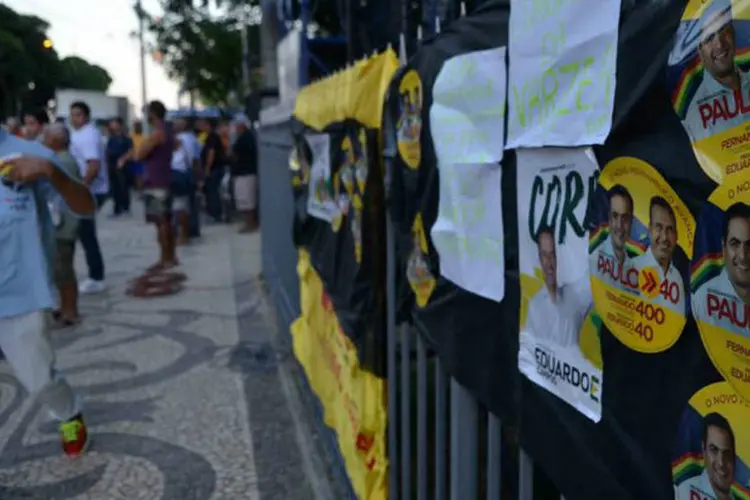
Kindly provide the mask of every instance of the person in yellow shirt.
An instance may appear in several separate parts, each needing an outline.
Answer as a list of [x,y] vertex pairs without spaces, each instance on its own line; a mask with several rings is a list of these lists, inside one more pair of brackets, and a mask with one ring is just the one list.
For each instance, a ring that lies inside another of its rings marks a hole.
[[[131,139],[133,143],[133,150],[130,155],[132,157],[133,153],[139,150],[143,139],[142,132],[142,124],[139,120],[133,123],[133,131],[131,134]],[[142,187],[142,178],[144,170],[143,162],[131,161],[132,177],[134,180],[136,189],[140,191]]]

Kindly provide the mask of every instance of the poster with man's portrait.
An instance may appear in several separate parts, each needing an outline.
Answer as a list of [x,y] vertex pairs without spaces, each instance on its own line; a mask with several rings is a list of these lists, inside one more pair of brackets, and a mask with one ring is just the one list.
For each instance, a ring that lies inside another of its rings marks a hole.
[[596,316],[593,311],[587,257],[588,234],[584,222],[590,195],[596,183],[597,162],[589,148],[564,149],[544,148],[517,150],[518,219],[521,284],[521,302],[519,352],[519,369],[530,380],[562,399],[592,420],[597,421],[601,418],[602,367]]

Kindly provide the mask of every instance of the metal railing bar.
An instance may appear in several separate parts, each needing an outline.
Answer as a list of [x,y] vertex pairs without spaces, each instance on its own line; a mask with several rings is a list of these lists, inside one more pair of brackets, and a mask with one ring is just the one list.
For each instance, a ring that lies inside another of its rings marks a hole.
[[426,349],[424,341],[420,335],[416,335],[417,355],[417,500],[427,500],[428,490],[427,475],[428,477],[427,438],[428,425],[427,416],[427,362]]
[[487,447],[488,447],[487,462],[487,470],[486,474],[487,480],[486,500],[500,500],[501,496],[502,458],[502,431],[501,422],[499,418],[490,412],[488,416]]
[[534,467],[532,459],[522,448],[519,452],[519,460],[520,464],[519,469],[519,500],[533,500],[534,490]]
[[445,371],[442,366],[440,359],[436,355],[435,360],[435,465],[435,472],[434,476],[435,480],[435,500],[447,500],[446,461],[448,451],[446,447],[446,422],[447,400],[448,389],[447,384],[447,376]]
[[[395,280],[396,270],[395,251],[393,247],[394,237],[394,229],[390,217],[386,217],[386,253],[387,257],[386,274],[387,300],[386,306],[387,364],[388,410],[388,444],[389,466],[389,498],[397,500],[399,487],[398,413],[398,402],[397,339],[398,332],[396,324],[396,287]],[[386,168],[391,167],[387,161]]]
[[451,378],[450,402],[451,410],[450,435],[450,478],[451,500],[462,500],[473,499],[477,498],[478,468],[478,405],[473,396],[460,384]]
[[410,384],[411,384],[410,369],[410,340],[411,336],[410,325],[406,324],[401,324],[400,329],[401,343],[400,347],[401,363],[401,430],[401,500],[407,500],[411,498],[411,434],[410,417],[411,403],[410,399],[411,395]]

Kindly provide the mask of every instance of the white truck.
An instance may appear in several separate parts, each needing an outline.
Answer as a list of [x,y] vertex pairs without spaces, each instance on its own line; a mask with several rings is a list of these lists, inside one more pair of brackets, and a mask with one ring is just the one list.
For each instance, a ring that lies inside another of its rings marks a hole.
[[98,122],[105,121],[117,117],[121,118],[126,125],[130,125],[135,118],[133,108],[126,97],[111,96],[103,92],[75,89],[60,89],[56,91],[54,111],[54,115],[58,118],[68,119],[71,105],[75,102],[80,101],[84,102],[91,108],[91,117],[93,121]]

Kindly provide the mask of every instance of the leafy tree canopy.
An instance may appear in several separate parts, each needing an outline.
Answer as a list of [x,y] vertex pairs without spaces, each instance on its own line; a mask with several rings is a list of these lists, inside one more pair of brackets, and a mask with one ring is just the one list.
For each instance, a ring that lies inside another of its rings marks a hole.
[[47,35],[50,25],[44,20],[36,16],[19,14],[5,5],[0,4],[0,111],[5,115],[18,113],[21,107],[44,107],[54,96],[55,88],[66,87],[106,91],[112,80],[103,68],[90,65],[78,57],[71,57],[61,60],[54,48],[49,42]]
[[91,64],[77,56],[64,57],[61,61],[61,77],[58,83],[58,88],[73,88],[106,92],[111,84],[112,79],[106,70],[100,66]]
[[[242,96],[242,58],[241,23],[243,9],[248,9],[249,15],[248,43],[249,49],[249,66],[254,69],[251,73],[251,86],[261,87],[260,33],[261,13],[261,0],[160,0],[160,11],[156,13],[141,13],[147,21],[153,38],[153,51],[157,60],[163,64],[169,76],[181,82],[185,90],[194,91],[206,105],[229,105],[230,95]],[[322,34],[340,33],[340,25],[337,15],[337,0],[314,0],[312,4],[312,20]],[[299,17],[300,0],[292,0],[292,17]]]
[[[240,15],[237,7],[229,2],[210,3],[199,0],[193,2],[186,0],[161,0],[161,13],[151,15],[143,11],[153,38],[153,50],[156,60],[162,63],[170,77],[180,82],[185,89],[194,92],[205,104],[227,106],[231,96],[243,96],[242,81],[242,45]],[[259,16],[249,30],[249,44],[251,55],[251,66],[259,48]],[[255,13],[257,5],[249,5]]]

